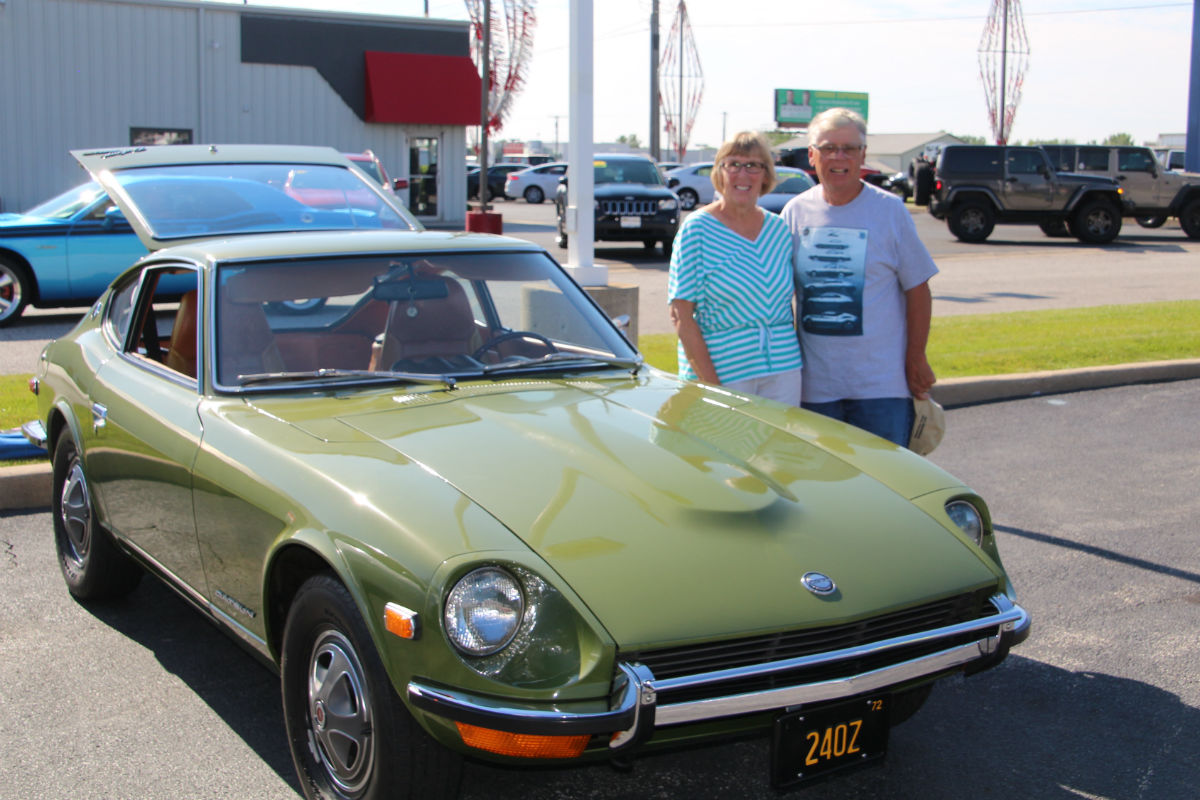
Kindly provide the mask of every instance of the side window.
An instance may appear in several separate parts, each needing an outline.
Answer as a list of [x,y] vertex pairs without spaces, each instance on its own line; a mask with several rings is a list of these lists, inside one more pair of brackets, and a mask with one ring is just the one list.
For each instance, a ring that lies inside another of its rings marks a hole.
[[1010,149],[1007,154],[1008,170],[1009,174],[1030,175],[1038,174],[1040,168],[1046,164],[1040,151],[1032,149]]
[[133,316],[135,298],[137,290],[140,285],[140,280],[136,277],[116,290],[108,304],[105,326],[111,336],[118,344],[122,345],[126,342]]
[[1119,148],[1118,153],[1118,170],[1154,173],[1153,159],[1149,151],[1139,148]]
[[1054,169],[1058,171],[1073,171],[1076,169],[1075,164],[1075,148],[1070,146],[1063,146],[1049,145],[1043,147]]
[[153,362],[194,380],[197,376],[199,356],[200,328],[199,311],[198,272],[185,268],[148,269],[144,274],[130,320],[132,324],[133,335],[125,339],[125,352],[134,358]]
[[1077,171],[1107,172],[1109,164],[1109,148],[1086,146],[1079,148]]
[[1004,168],[1002,160],[1003,148],[999,147],[951,147],[944,151],[941,163],[946,171],[968,175],[976,175],[986,177],[1002,177]]
[[713,166],[705,166],[697,169],[695,174],[700,177],[707,177],[711,176],[713,170]]

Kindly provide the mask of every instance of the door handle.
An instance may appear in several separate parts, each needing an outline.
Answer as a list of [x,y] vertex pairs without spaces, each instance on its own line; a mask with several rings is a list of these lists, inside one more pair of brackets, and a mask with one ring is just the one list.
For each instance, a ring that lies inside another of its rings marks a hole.
[[107,408],[103,405],[99,403],[93,403],[91,410],[93,422],[93,432],[96,433],[102,428],[106,427],[107,421]]

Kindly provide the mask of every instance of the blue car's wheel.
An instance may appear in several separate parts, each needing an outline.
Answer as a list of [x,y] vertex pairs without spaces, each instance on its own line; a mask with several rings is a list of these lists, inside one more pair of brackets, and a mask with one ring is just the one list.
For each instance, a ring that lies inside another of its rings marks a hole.
[[25,268],[6,259],[0,258],[0,326],[7,325],[19,317],[30,300],[31,287],[29,278]]
[[54,454],[52,507],[56,548],[62,573],[71,595],[82,600],[102,600],[124,596],[133,590],[141,579],[142,571],[128,556],[117,548],[107,533],[96,521],[93,502],[83,463],[70,433],[63,433],[56,444]]
[[283,708],[291,754],[305,794],[309,800],[362,800],[448,798],[456,796],[461,777],[461,757],[436,743],[409,715],[393,689],[363,621],[347,589],[331,575],[321,573],[307,580],[296,594],[285,623],[281,665]]

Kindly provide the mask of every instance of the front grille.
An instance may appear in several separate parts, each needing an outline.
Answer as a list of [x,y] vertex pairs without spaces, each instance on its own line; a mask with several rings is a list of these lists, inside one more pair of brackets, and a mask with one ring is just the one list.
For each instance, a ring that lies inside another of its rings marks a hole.
[[651,216],[658,212],[658,204],[656,200],[621,199],[622,200],[600,200],[600,209],[602,214],[614,216]]
[[[987,601],[995,589],[984,590],[853,623],[651,651],[621,653],[622,661],[641,663],[649,667],[657,680],[764,664],[858,646],[974,620],[996,614],[997,610]],[[887,650],[876,654],[777,673],[757,675],[660,693],[660,703],[675,703],[770,689],[839,678],[915,658],[998,633],[994,628]]]

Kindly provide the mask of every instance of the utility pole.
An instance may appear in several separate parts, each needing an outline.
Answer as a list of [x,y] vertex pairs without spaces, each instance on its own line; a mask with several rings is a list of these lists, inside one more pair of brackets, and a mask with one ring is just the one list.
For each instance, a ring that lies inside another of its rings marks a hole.
[[659,86],[658,82],[659,62],[659,31],[658,0],[652,0],[650,23],[650,131],[649,145],[650,155],[656,162],[661,160],[659,105]]
[[551,115],[554,120],[555,126],[555,139],[554,152],[555,160],[561,160],[560,156],[559,129],[559,121],[563,115]]
[[727,112],[722,112],[722,133],[721,140],[722,144],[727,141],[726,132]]
[[488,187],[488,138],[490,79],[491,75],[490,62],[490,0],[484,0],[483,11],[481,61],[480,65],[482,81],[481,98],[481,121],[479,161],[480,165],[479,186],[480,211],[487,213],[489,196]]

